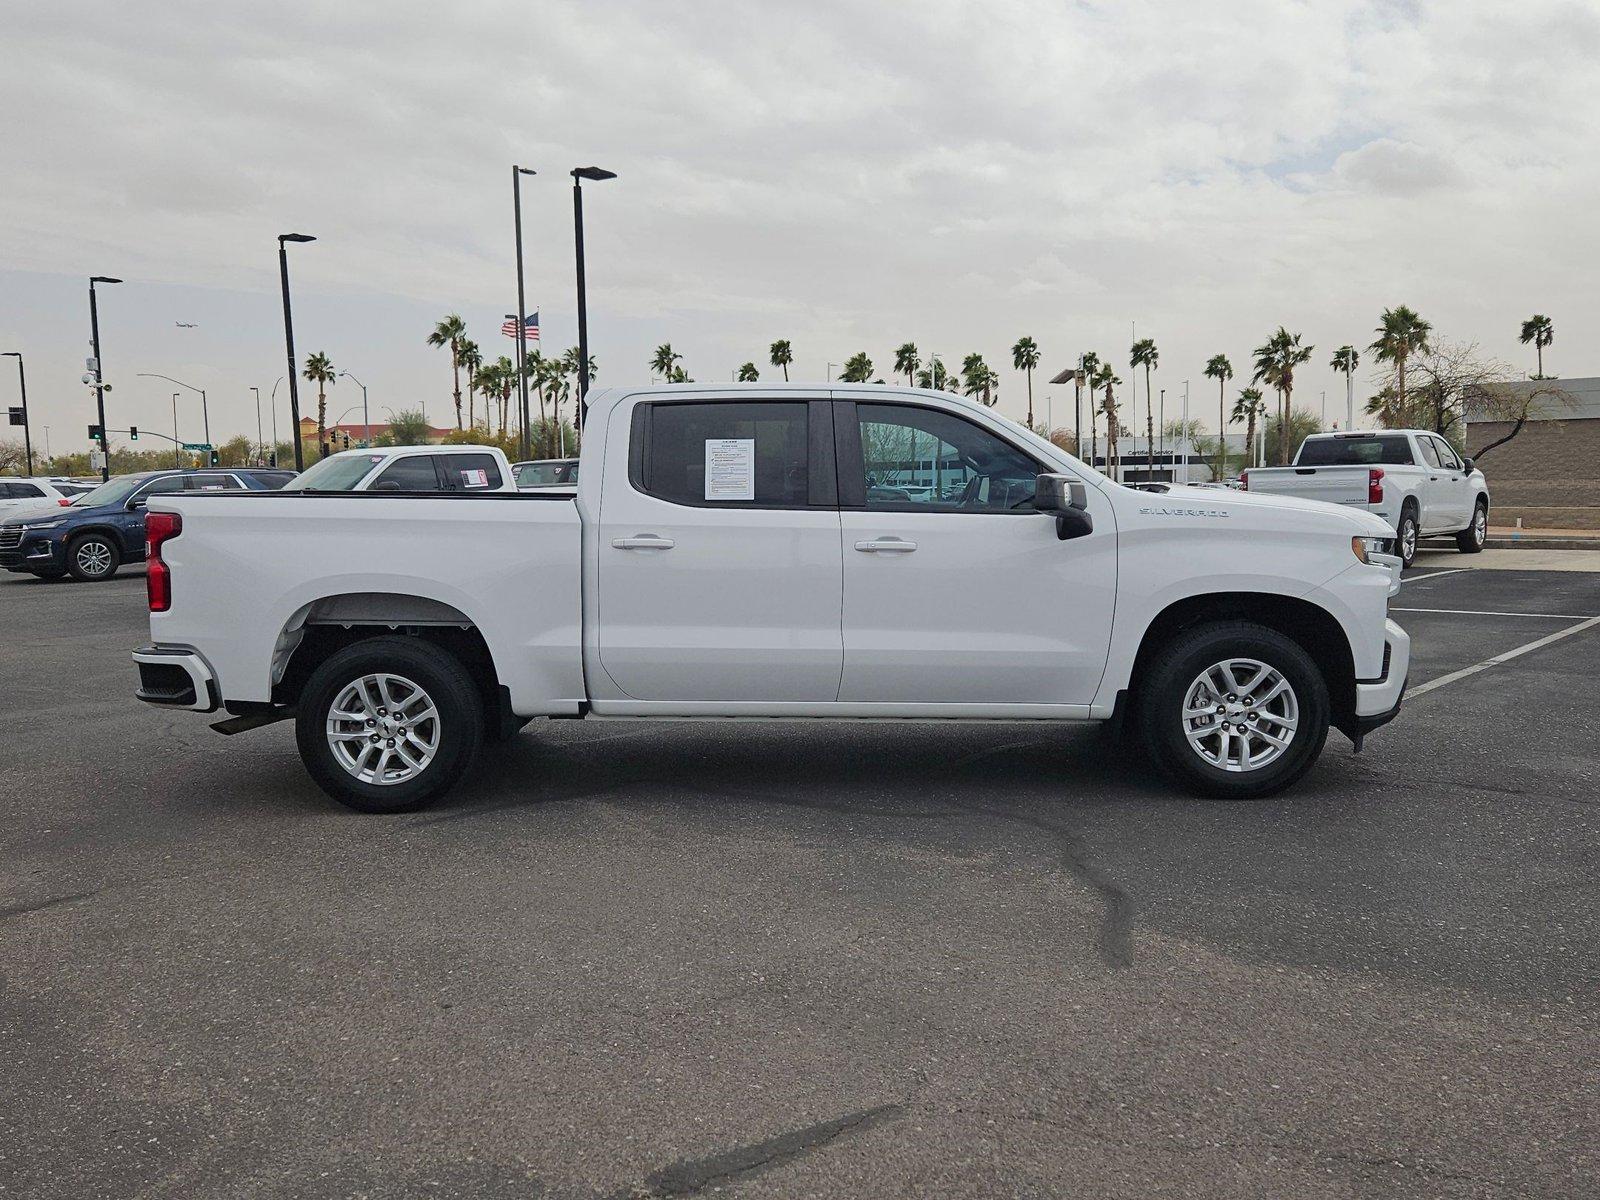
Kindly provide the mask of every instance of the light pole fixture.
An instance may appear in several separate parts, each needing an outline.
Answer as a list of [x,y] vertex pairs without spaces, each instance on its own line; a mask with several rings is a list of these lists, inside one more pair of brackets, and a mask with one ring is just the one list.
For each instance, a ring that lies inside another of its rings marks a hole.
[[591,166],[572,169],[571,173],[574,183],[574,226],[575,232],[579,370],[578,423],[580,431],[583,425],[587,406],[586,395],[590,384],[587,326],[584,241],[581,181],[586,179],[595,182],[617,178],[616,173],[599,167]]
[[317,240],[314,236],[298,233],[278,234],[281,288],[284,318],[290,399],[295,465],[297,471],[304,470],[303,447],[299,429],[300,415],[298,400],[297,373],[295,354],[286,243],[305,243]]
[[524,285],[524,265],[522,235],[522,219],[520,199],[520,178],[524,175],[534,176],[534,170],[513,164],[512,170],[517,288],[517,371],[519,386],[520,458],[530,459],[529,410],[526,368],[526,307]]
[[341,370],[338,375],[350,378],[362,389],[363,395],[362,405],[364,430],[363,435],[363,448],[371,449],[371,431],[367,394],[367,387],[362,381],[347,370]]
[[26,384],[22,352],[4,352],[4,356],[15,357],[18,362],[21,403],[20,412],[22,425],[24,429],[25,455],[27,475],[32,476],[34,471],[31,444],[31,435],[27,407]]
[[209,429],[208,403],[205,389],[161,374],[140,372],[137,377],[155,378],[164,380],[199,394],[202,400],[204,439],[209,448],[212,444]]
[[102,461],[101,472],[103,482],[109,481],[109,442],[107,437],[104,398],[105,390],[98,325],[96,284],[116,285],[124,281],[113,277],[95,276],[90,278],[89,289],[91,324],[91,339],[94,362],[93,371],[100,436]]

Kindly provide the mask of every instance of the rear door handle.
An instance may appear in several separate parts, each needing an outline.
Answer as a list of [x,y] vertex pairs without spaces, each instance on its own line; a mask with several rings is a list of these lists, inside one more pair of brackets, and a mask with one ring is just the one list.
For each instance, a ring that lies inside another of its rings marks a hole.
[[627,550],[642,549],[659,549],[664,550],[673,548],[675,544],[674,540],[653,535],[641,535],[632,537],[615,538],[610,543],[614,548]]
[[893,537],[885,537],[874,540],[860,541],[855,542],[855,549],[860,552],[875,553],[881,552],[904,553],[914,552],[917,548],[917,543]]

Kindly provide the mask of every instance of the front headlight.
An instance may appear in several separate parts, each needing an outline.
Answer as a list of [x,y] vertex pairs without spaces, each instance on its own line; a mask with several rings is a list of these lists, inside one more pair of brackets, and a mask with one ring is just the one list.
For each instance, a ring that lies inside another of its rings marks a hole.
[[1369,563],[1371,554],[1389,554],[1392,543],[1392,539],[1381,537],[1367,537],[1357,536],[1352,538],[1351,543],[1352,552],[1361,563]]
[[65,520],[55,520],[51,521],[34,523],[26,523],[22,525],[23,531],[36,531],[57,528],[65,524]]

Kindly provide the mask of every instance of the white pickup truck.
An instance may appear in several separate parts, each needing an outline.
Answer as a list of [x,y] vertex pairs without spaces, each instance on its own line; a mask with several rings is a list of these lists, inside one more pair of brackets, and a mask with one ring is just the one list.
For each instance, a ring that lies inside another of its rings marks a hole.
[[1312,767],[1332,726],[1356,742],[1397,713],[1409,663],[1409,638],[1386,614],[1400,579],[1399,561],[1374,552],[1392,533],[1377,517],[1305,501],[1180,487],[1159,496],[1123,487],[993,411],[948,394],[877,385],[816,387],[756,384],[615,389],[592,392],[576,491],[186,493],[153,498],[148,516],[150,643],[136,651],[142,701],[209,712],[226,708],[225,733],[293,716],[305,765],[328,794],[364,812],[419,808],[451,787],[483,744],[512,736],[530,719],[728,718],[1095,721],[1127,724],[1169,776],[1194,794],[1244,799],[1280,791]]
[[324,457],[286,485],[296,491],[325,492],[371,491],[400,492],[504,491],[516,489],[515,474],[504,452],[494,447],[465,444],[386,447],[347,450]]
[[1394,531],[1398,553],[1406,566],[1411,566],[1420,536],[1453,535],[1461,552],[1476,553],[1484,549],[1490,498],[1485,478],[1470,459],[1463,460],[1444,438],[1423,429],[1315,434],[1304,439],[1291,467],[1250,469],[1240,476],[1245,489],[1253,493],[1276,496],[1294,496],[1363,509],[1382,517]]

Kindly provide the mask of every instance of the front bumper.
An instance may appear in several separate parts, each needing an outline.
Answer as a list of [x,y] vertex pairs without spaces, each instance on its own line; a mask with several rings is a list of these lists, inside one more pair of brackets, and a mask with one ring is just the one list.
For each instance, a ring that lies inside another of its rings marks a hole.
[[209,713],[217,710],[221,703],[214,673],[199,653],[188,647],[148,645],[134,651],[132,657],[139,670],[141,682],[135,697],[148,703]]
[[1392,619],[1385,619],[1385,636],[1384,670],[1376,680],[1356,680],[1355,714],[1357,727],[1362,733],[1386,723],[1396,715],[1405,687],[1409,668],[1410,636]]
[[23,535],[17,544],[9,545],[10,538],[0,539],[0,569],[18,573],[61,568],[64,564],[60,542],[44,534],[27,533]]

